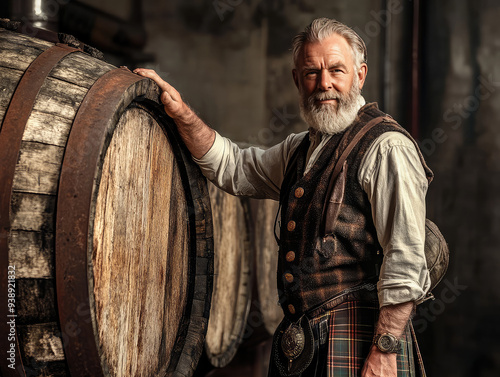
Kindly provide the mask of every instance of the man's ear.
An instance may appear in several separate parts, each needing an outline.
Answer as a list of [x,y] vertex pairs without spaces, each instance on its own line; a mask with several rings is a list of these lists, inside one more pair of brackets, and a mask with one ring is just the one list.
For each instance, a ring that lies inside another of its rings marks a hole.
[[294,82],[298,90],[299,89],[300,91],[299,86],[299,82],[298,73],[297,69],[294,68],[292,71],[292,74]]
[[360,91],[363,87],[366,79],[368,69],[367,64],[363,63],[362,63],[357,73],[358,75],[359,83],[359,87]]

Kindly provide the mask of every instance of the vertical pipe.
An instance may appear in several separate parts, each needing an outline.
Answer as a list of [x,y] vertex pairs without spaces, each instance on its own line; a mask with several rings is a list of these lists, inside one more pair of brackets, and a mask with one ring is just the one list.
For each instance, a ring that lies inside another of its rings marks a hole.
[[[383,60],[381,64],[381,75],[382,79],[381,92],[381,107],[385,112],[390,113],[394,112],[391,106],[390,100],[391,98],[391,88],[390,83],[391,79],[390,75],[392,67],[391,66],[391,29],[390,18],[388,17],[387,21],[383,29],[382,46],[382,54]],[[388,8],[387,4],[387,0],[381,0],[382,9],[387,11]]]
[[60,29],[58,23],[60,10],[63,3],[62,1],[44,0],[9,0],[10,10],[9,17],[15,21],[21,21],[30,28],[38,28],[56,32]]
[[420,87],[419,83],[420,75],[420,13],[421,7],[420,0],[414,0],[413,3],[412,32],[412,48],[411,71],[411,107],[410,112],[411,122],[410,133],[416,140],[419,136],[420,108]]

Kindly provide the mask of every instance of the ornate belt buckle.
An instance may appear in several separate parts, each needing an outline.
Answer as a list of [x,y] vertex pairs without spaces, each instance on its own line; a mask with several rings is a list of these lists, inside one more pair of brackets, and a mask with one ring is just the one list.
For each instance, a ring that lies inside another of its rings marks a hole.
[[301,354],[304,349],[305,345],[305,339],[304,332],[301,326],[297,325],[296,323],[292,323],[285,331],[282,337],[281,342],[281,347],[284,354],[290,361],[295,359]]

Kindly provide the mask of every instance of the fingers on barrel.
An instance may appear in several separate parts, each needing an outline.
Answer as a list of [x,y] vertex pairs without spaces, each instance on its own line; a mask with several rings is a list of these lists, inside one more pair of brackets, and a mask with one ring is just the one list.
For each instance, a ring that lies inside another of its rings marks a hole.
[[133,70],[133,72],[141,76],[149,78],[153,80],[159,85],[163,81],[161,78],[154,70],[142,68],[138,68]]
[[172,95],[175,93],[175,89],[169,84],[160,77],[154,70],[142,68],[138,68],[133,70],[133,72],[141,76],[149,78],[155,81],[162,91],[166,91],[170,94],[168,95]]
[[155,76],[157,76],[159,77],[157,73],[153,70],[151,69],[141,68],[137,68],[133,70],[133,72],[142,76],[151,78]]

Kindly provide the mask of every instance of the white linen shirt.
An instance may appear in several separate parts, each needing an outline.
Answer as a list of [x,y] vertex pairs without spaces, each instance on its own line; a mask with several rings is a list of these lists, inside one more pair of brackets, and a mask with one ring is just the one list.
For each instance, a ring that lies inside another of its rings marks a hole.
[[[400,132],[386,132],[374,141],[363,158],[358,173],[359,183],[366,193],[371,204],[373,219],[379,243],[382,247],[384,256],[377,287],[380,307],[388,305],[423,300],[430,286],[430,279],[424,255],[425,225],[425,198],[428,182],[414,143]],[[197,162],[205,176],[216,185],[231,194],[279,200],[279,192],[288,161],[293,153],[308,132],[289,135],[284,141],[266,150],[255,147],[242,149],[230,140],[216,133],[215,141],[210,150],[200,159],[192,158]],[[319,144],[312,153],[307,163],[305,173],[309,170],[317,159],[331,135],[323,135]]]

